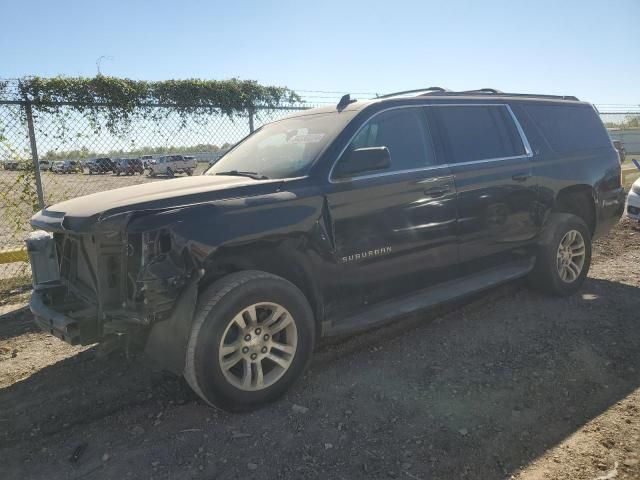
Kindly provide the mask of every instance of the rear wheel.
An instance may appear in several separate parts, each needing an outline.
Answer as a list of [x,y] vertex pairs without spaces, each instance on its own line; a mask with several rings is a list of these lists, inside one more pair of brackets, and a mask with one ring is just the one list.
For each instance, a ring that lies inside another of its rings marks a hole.
[[582,286],[589,270],[591,258],[591,234],[584,220],[574,215],[568,214],[554,214],[538,248],[538,252],[534,269],[530,275],[530,283],[537,289],[560,296],[565,296],[576,292]]
[[172,169],[171,168],[167,168],[166,172],[168,177],[174,177],[174,173]]
[[216,282],[201,294],[187,350],[185,369],[185,377],[192,388],[201,398],[211,405],[232,411],[250,410],[275,399],[284,393],[302,373],[310,360],[313,349],[315,328],[312,311],[304,295],[292,284],[286,280],[264,272],[254,271],[245,271],[229,275]]
[[193,174],[193,170],[191,169],[187,169],[186,172],[188,176],[192,176]]

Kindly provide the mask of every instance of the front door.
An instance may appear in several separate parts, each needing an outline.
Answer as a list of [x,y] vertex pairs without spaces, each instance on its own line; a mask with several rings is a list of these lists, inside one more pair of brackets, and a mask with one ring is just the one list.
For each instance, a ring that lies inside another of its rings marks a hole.
[[438,283],[454,276],[457,259],[455,188],[449,167],[437,165],[423,107],[405,107],[387,110],[376,114],[364,124],[341,156],[340,162],[355,148],[386,146],[390,153],[391,167],[383,171],[361,175],[354,178],[332,178],[328,187],[327,202],[334,228],[337,261],[327,294],[327,307],[342,314]]
[[450,166],[455,182],[457,194],[459,254],[462,273],[474,273],[484,268],[493,267],[516,260],[528,258],[532,253],[528,247],[538,231],[536,212],[537,188],[532,174],[531,153],[528,143],[508,106],[496,104],[492,105],[442,105],[429,107],[428,116],[436,125],[444,147],[445,160]]

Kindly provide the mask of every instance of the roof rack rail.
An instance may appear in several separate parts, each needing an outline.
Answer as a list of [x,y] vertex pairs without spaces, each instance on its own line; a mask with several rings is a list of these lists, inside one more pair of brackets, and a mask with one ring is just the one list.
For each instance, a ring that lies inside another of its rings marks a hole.
[[576,101],[580,101],[578,97],[575,96],[559,95],[537,94],[519,93],[499,93],[504,96],[521,97],[535,98],[546,99],[550,99],[554,100],[555,99]]
[[379,99],[382,99],[407,94],[424,92],[426,93],[431,92],[450,93],[451,90],[441,87],[435,86],[431,87],[395,92],[376,97]]
[[558,100],[581,101],[576,96],[558,95],[533,94],[523,93],[508,93],[492,88],[482,88],[473,90],[461,91],[453,91],[439,87],[430,87],[423,89],[416,89],[382,95],[377,97],[379,99],[383,99],[411,93],[419,93],[421,94],[416,96],[439,95],[454,96],[477,95],[497,95],[513,97],[532,98]]
[[504,92],[503,91],[492,88],[482,88],[478,89],[459,92],[457,93],[483,93],[500,94],[504,94]]

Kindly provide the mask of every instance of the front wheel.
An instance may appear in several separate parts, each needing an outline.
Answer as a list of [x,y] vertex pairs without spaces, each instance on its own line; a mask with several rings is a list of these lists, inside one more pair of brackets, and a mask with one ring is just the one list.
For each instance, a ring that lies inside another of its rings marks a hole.
[[590,265],[592,249],[590,231],[586,224],[581,218],[571,214],[554,214],[551,219],[546,231],[538,248],[536,263],[529,279],[532,286],[543,291],[560,296],[566,296],[574,293],[579,290],[586,278]]
[[308,302],[300,290],[285,279],[261,271],[245,271],[232,274],[222,278],[206,289],[200,297],[187,350],[184,376],[195,392],[209,404],[231,411],[243,411],[252,409],[274,400],[284,393],[304,371],[312,355],[315,332],[313,314]]
[[171,168],[167,168],[166,173],[168,177],[172,178],[174,177],[174,173],[172,169]]

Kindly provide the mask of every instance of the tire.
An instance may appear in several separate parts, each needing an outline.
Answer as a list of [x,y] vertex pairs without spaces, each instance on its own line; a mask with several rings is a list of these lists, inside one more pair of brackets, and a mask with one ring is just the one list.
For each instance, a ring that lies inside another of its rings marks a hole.
[[189,169],[187,169],[186,172],[188,176],[192,176],[193,174],[193,170]]
[[[217,281],[200,294],[187,350],[184,375],[191,388],[209,405],[235,412],[251,410],[277,399],[300,377],[311,359],[315,340],[315,324],[311,307],[301,291],[285,279],[261,271],[243,271],[228,275]],[[221,349],[235,333],[235,338],[231,338],[233,352],[222,354]],[[286,369],[272,361],[273,356],[279,357],[278,363],[287,363]],[[286,346],[291,352],[287,353],[270,345]],[[244,330],[235,322],[238,318],[247,325]],[[254,312],[254,320],[243,315],[248,311]],[[251,372],[249,382],[243,382],[247,371]],[[263,383],[259,383],[259,371],[264,374]],[[277,317],[273,320],[274,311],[282,312]],[[223,368],[224,361],[233,367]],[[251,336],[251,342],[245,342]]]
[[166,172],[167,176],[168,176],[172,178],[174,177],[174,173],[172,169],[171,168],[167,168]]
[[529,282],[531,286],[538,290],[559,296],[568,296],[578,291],[586,279],[590,265],[592,249],[590,231],[585,222],[581,218],[571,214],[553,214],[539,244],[534,268],[529,276]]

